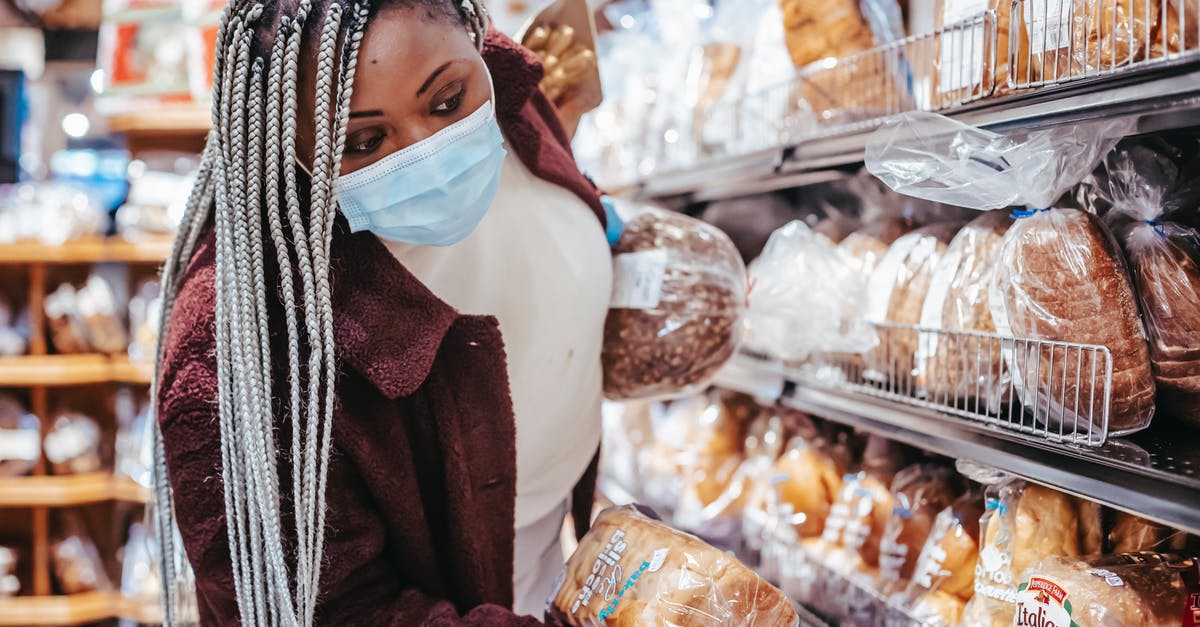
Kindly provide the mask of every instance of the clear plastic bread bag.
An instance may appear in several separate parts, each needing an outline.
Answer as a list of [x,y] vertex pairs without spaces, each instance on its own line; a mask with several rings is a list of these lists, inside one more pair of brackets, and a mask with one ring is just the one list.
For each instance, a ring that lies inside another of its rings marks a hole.
[[651,401],[605,401],[601,407],[603,443],[599,465],[600,477],[615,484],[635,498],[641,498],[642,472],[649,462],[654,444],[654,434],[651,416]]
[[677,507],[683,488],[684,474],[694,463],[697,453],[696,447],[701,423],[707,420],[712,420],[723,411],[716,399],[704,394],[697,394],[666,403],[653,403],[650,407],[652,432],[651,447],[643,465],[638,466],[642,476],[640,495],[645,503],[663,515],[671,516]]
[[1200,346],[1195,342],[1200,333],[1200,232],[1165,215],[1173,209],[1171,193],[1178,176],[1178,167],[1169,159],[1146,146],[1116,149],[1106,160],[1106,178],[1112,209],[1106,217],[1124,248],[1149,338],[1149,348],[1159,407],[1169,416],[1200,424]]
[[0,394],[0,476],[11,477],[24,475],[32,470],[41,454],[40,429],[40,421],[37,416],[30,413],[16,399],[4,394]]
[[618,212],[625,221],[625,228],[614,249],[613,293],[605,328],[602,356],[605,395],[613,400],[682,394],[703,388],[734,353],[742,337],[747,288],[746,268],[734,245],[724,233],[701,221],[667,210],[618,202]]
[[[1027,0],[1022,3],[1025,31],[1032,54],[1030,72],[1034,80],[1054,81],[1081,77],[1115,69],[1148,57],[1163,14],[1160,0]],[[1028,82],[1030,76],[1018,76],[1018,80]]]
[[[992,339],[971,333],[992,334],[996,330],[989,307],[988,297],[993,271],[999,259],[1004,235],[1014,221],[1007,210],[993,210],[978,216],[959,231],[937,263],[920,314],[920,326],[924,329],[944,330],[948,333],[922,331],[919,338],[917,361],[920,394],[932,402],[974,412],[997,412],[1006,400],[1010,382],[1000,344]],[[962,330],[969,334],[954,334]]]
[[1196,570],[1196,562],[1189,558],[1145,552],[1076,558],[1047,556],[1021,573],[1014,625],[1053,625],[1066,624],[1088,627],[1119,625],[1126,627],[1162,627],[1193,623],[1194,611],[1188,597],[1198,592],[1189,583],[1189,575]]
[[729,554],[712,547],[697,538],[650,519],[631,507],[616,507],[601,512],[567,564],[546,607],[546,620],[550,625],[589,626],[601,624],[627,626],[668,627],[672,625],[751,627],[797,626],[800,620],[787,597]]
[[891,485],[894,505],[880,542],[878,588],[886,597],[902,591],[914,574],[920,552],[931,535],[938,515],[952,504],[961,491],[960,483],[950,468],[938,464],[920,463],[906,468],[897,474]]
[[92,274],[87,280],[84,286],[77,293],[77,301],[79,312],[86,327],[90,345],[96,351],[110,355],[124,353],[128,350],[129,341],[112,285],[104,278],[98,274]]
[[51,544],[50,553],[53,570],[59,591],[64,594],[77,594],[87,592],[112,590],[112,584],[109,578],[95,543],[88,533],[85,525],[77,512],[67,511],[61,513],[55,540]]
[[24,354],[27,348],[30,334],[28,312],[27,308],[19,309],[7,301],[4,297],[0,294],[0,356],[7,357],[16,356]]
[[872,335],[858,322],[866,297],[866,286],[847,257],[827,237],[815,233],[802,221],[792,221],[772,234],[762,253],[750,266],[750,289],[747,325],[753,338],[752,349],[786,361],[804,362],[812,355],[830,352],[860,353],[871,345]]
[[77,412],[61,412],[53,421],[43,440],[43,451],[54,475],[84,474],[99,471],[102,465],[100,446],[101,435],[99,426],[94,419]]
[[967,603],[974,594],[974,576],[978,560],[980,536],[980,521],[984,511],[985,501],[982,486],[967,491],[937,515],[916,561],[906,588],[889,599],[889,603],[923,624],[947,627],[958,624]]
[[18,553],[15,548],[0,545],[0,599],[6,599],[17,595],[21,587],[21,582],[17,575]]
[[746,430],[751,417],[744,407],[739,406],[745,399],[723,394],[716,404],[718,411],[705,411],[700,415],[689,463],[683,470],[682,490],[673,520],[676,526],[725,548],[735,548],[740,540],[740,513],[748,492],[749,468],[744,463],[744,446]]
[[[1141,322],[1123,260],[1110,234],[1094,216],[1072,209],[1047,209],[1068,189],[1089,174],[1122,134],[1133,131],[1128,121],[1108,121],[1032,132],[1015,138],[980,130],[935,114],[915,113],[896,117],[875,133],[867,147],[867,168],[898,192],[977,209],[996,209],[1013,205],[1033,207],[1013,214],[1018,218],[1006,233],[989,291],[989,306],[998,335],[1041,341],[1035,344],[1003,342],[1004,359],[1022,404],[1049,428],[1086,433],[1089,442],[1146,427],[1153,414],[1153,385]],[[1112,356],[1111,388],[1107,386],[1106,355]],[[1079,345],[1107,347],[1106,351]]]

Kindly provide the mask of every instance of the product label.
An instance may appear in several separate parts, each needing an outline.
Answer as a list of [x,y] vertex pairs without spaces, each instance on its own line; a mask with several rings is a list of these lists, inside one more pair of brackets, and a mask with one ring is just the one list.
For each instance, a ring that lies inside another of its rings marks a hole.
[[650,250],[617,255],[614,259],[613,290],[610,308],[645,309],[657,307],[661,300],[667,262],[667,250]]
[[982,20],[964,24],[959,24],[988,10],[988,0],[945,0],[942,24],[947,30],[943,32],[939,43],[938,80],[939,91],[943,93],[959,89],[968,88],[982,83],[986,56],[984,49],[984,24]]
[[1100,578],[1104,579],[1107,584],[1111,587],[1124,587],[1125,583],[1121,577],[1109,570],[1095,568],[1097,569],[1088,569],[1086,572]]
[[889,531],[881,541],[880,548],[880,578],[885,581],[899,580],[909,549],[908,545],[897,542],[900,530],[899,525],[893,525],[894,533]]
[[39,453],[39,432],[35,429],[0,429],[0,461],[8,460],[17,461],[36,461]]
[[1078,627],[1072,619],[1072,607],[1067,595],[1067,591],[1053,581],[1038,577],[1032,577],[1029,582],[1020,584],[1017,607],[1014,616],[1014,627]]
[[594,596],[598,596],[607,602],[612,601],[619,592],[618,587],[624,579],[620,562],[623,553],[629,545],[624,539],[625,533],[622,529],[617,529],[602,551],[597,556],[591,571],[571,608],[571,614],[578,612],[580,608],[589,604]]
[[1036,53],[1044,51],[1054,51],[1069,46],[1069,25],[1073,0],[1030,0],[1023,3],[1026,28],[1032,50]]

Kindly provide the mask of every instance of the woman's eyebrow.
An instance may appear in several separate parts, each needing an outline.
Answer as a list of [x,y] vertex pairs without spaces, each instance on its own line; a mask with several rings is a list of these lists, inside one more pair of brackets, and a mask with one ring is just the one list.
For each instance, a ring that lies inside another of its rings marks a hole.
[[367,111],[363,111],[351,112],[348,117],[352,119],[356,118],[369,117],[382,116],[383,112],[379,110],[368,110]]
[[417,93],[417,97],[421,95],[429,88],[439,75],[449,67],[453,61],[450,61],[443,64],[433,71],[421,86]]

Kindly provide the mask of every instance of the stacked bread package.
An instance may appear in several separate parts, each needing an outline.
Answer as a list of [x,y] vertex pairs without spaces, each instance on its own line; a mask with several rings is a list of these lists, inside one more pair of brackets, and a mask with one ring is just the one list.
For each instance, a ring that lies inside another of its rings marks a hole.
[[1094,434],[1106,429],[1109,435],[1127,433],[1147,427],[1154,413],[1154,386],[1146,340],[1134,292],[1123,259],[1108,229],[1093,215],[1073,209],[1052,209],[1025,213],[1008,231],[993,278],[989,302],[998,333],[1023,338],[1103,346],[1111,358],[1111,384],[1106,393],[1107,359],[1104,352],[1046,344],[1039,346],[1012,345],[1004,353],[1023,404],[1051,427]]
[[890,602],[904,608],[910,615],[928,625],[947,627],[958,624],[967,603],[974,594],[974,579],[979,552],[980,532],[980,521],[984,508],[984,498],[981,490],[972,490],[965,493],[938,514],[917,559],[911,578],[904,592],[892,597]]
[[[988,333],[995,333],[995,326],[988,304],[989,288],[994,267],[999,259],[1003,237],[1013,221],[1008,211],[996,210],[982,214],[962,228],[954,238],[935,269],[921,313],[920,326],[931,329]],[[999,344],[991,340],[936,333],[924,333],[921,338],[918,355],[921,388],[932,401],[971,410],[997,410],[1006,398],[1009,382]]]
[[[683,485],[674,521],[679,527],[714,541],[734,541],[738,534],[741,516],[753,480],[770,461],[764,461],[770,454],[770,448],[762,446],[755,437],[752,443],[760,450],[746,451],[747,430],[761,409],[751,398],[728,393],[722,395],[719,402],[701,414],[688,464],[683,473]],[[770,423],[754,427],[759,430],[772,429]]]
[[787,597],[734,558],[696,538],[645,517],[632,508],[611,508],[601,513],[568,562],[545,615],[549,624],[579,627],[597,625],[663,627],[683,626],[698,627],[766,627],[799,625],[799,618]]
[[1014,625],[1070,625],[1080,627],[1105,627],[1115,625],[1126,627],[1163,627],[1193,624],[1194,616],[1188,596],[1197,592],[1188,585],[1197,567],[1193,560],[1148,553],[1088,556],[1084,558],[1049,557],[1033,564],[1021,573]]
[[1177,176],[1177,167],[1165,157],[1146,147],[1136,146],[1115,151],[1106,162],[1107,179],[1113,208],[1107,217],[1115,229],[1129,264],[1149,338],[1149,351],[1160,407],[1166,415],[1200,424],[1200,350],[1196,343],[1200,328],[1200,231],[1162,216],[1168,209],[1168,196]]
[[[920,323],[922,310],[935,270],[961,224],[956,222],[945,222],[920,228],[897,239],[892,245],[872,274],[869,280],[866,319],[871,322],[914,326]],[[867,356],[868,367],[876,371],[878,376],[902,387],[913,387],[911,378],[915,371],[919,335],[915,329],[902,326],[881,326],[876,328],[878,343]]]
[[605,326],[602,360],[605,392],[610,399],[643,398],[700,389],[732,355],[740,339],[747,290],[745,265],[730,239],[716,228],[678,213],[646,207],[628,209],[626,226],[614,249],[613,296]]
[[[935,16],[937,26],[944,30],[937,40],[938,54],[933,97],[935,105],[949,106],[991,95],[1001,95],[1009,92],[1009,43],[1012,0],[938,0]],[[1016,74],[1018,80],[1027,69],[1028,38],[1019,38],[1018,68]],[[986,19],[982,17],[988,11],[994,15]],[[996,33],[992,37],[992,24]]]
[[891,488],[895,504],[883,533],[880,546],[878,589],[888,596],[903,590],[914,574],[920,553],[931,533],[937,516],[953,502],[959,491],[958,484],[953,472],[948,467],[926,463],[907,467],[895,476]]

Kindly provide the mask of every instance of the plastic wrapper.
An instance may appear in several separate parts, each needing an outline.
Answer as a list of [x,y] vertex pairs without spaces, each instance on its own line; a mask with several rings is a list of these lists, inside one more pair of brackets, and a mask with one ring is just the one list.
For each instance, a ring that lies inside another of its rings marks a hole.
[[[1001,252],[1003,236],[1014,221],[1007,211],[998,210],[985,213],[964,226],[952,240],[935,268],[920,315],[920,327],[953,331],[996,333],[989,306],[989,289],[993,273]],[[1002,366],[1003,357],[998,347],[986,342],[946,335],[929,333],[922,335],[918,349],[918,367],[922,389],[927,397],[936,402],[948,402],[960,407],[998,410],[1006,397],[1009,385],[1008,373]]]
[[[869,279],[865,317],[870,322],[915,325],[920,322],[922,309],[935,270],[961,223],[949,222],[922,227],[897,239],[889,249]],[[915,373],[919,334],[913,329],[885,327],[876,327],[878,343],[867,356],[867,364],[880,378],[896,381],[907,380]]]
[[974,593],[974,576],[979,555],[980,523],[985,503],[982,490],[971,490],[961,496],[952,504],[938,513],[917,558],[912,577],[903,592],[889,600],[903,608],[915,618],[931,625],[949,626],[958,624],[966,604]]
[[748,493],[749,469],[744,466],[743,446],[752,408],[739,405],[740,400],[727,397],[718,403],[719,411],[706,411],[701,414],[693,442],[695,448],[691,461],[683,473],[683,488],[674,521],[679,527],[724,545],[735,540],[740,530],[740,513]]
[[1200,48],[1200,29],[1195,28],[1200,22],[1200,4],[1194,0],[1168,0],[1164,3],[1166,11],[1166,21],[1160,21],[1151,41],[1151,58],[1159,58],[1169,55]]
[[842,487],[843,477],[848,470],[841,459],[830,452],[823,442],[811,443],[803,437],[794,437],[789,442],[784,452],[774,463],[766,482],[759,485],[751,505],[778,517],[781,523],[793,528],[796,539],[818,538],[824,529],[826,520]]
[[867,50],[878,44],[888,43],[904,37],[904,25],[899,6],[893,0],[827,0],[820,2],[797,0],[781,0],[787,46],[796,67],[803,67],[813,62],[830,57],[844,57]]
[[1093,74],[1101,71],[1114,69],[1146,58],[1162,12],[1160,0],[1039,0],[1025,2],[1023,18],[1032,53],[1032,74],[1035,79],[1050,81]]
[[57,475],[79,474],[100,471],[102,464],[100,449],[100,430],[95,420],[78,413],[66,412],[58,415],[53,421],[43,440],[43,451],[53,473]]
[[87,329],[88,341],[93,350],[107,354],[120,354],[126,352],[129,342],[116,301],[112,286],[104,278],[94,274],[88,278],[83,288],[78,291],[76,299],[80,314]]
[[159,547],[152,536],[141,523],[133,523],[130,527],[129,536],[122,553],[121,592],[123,597],[140,604],[144,607],[157,607],[161,589],[158,561]]
[[1111,527],[1108,532],[1106,552],[1117,553],[1127,553],[1148,551],[1169,552],[1184,551],[1187,541],[1187,534],[1125,512],[1118,511],[1114,515]]
[[141,283],[129,303],[130,339],[128,351],[131,360],[146,363],[153,361],[157,344],[161,303],[161,291],[159,281],[148,280]]
[[0,599],[6,599],[17,595],[21,588],[20,581],[16,573],[18,555],[15,548],[4,546],[0,546]]
[[25,475],[33,469],[41,453],[40,437],[40,420],[35,416],[27,412],[23,406],[14,399],[6,395],[0,394],[0,476],[9,477]]
[[697,395],[672,402],[664,408],[652,409],[653,445],[643,468],[642,493],[646,503],[665,516],[675,511],[683,488],[683,477],[685,472],[694,462],[696,454],[695,445],[702,422],[716,420],[711,417],[721,413],[723,409],[719,403],[705,395]]
[[87,592],[112,590],[112,586],[94,542],[87,534],[85,528],[74,513],[64,513],[64,523],[57,539],[51,544],[50,551],[52,569],[60,592],[64,594],[77,594]]
[[61,245],[73,239],[102,234],[107,226],[107,216],[104,208],[92,197],[74,186],[58,183],[39,183],[0,187],[0,243],[10,243],[22,240],[37,240],[50,245]]
[[1099,552],[1101,543],[1099,507],[1092,503],[1084,502],[1050,488],[1015,480],[989,489],[981,525],[982,537],[975,582],[975,594],[964,612],[963,623],[975,625],[1013,625],[1018,595],[1017,577],[1038,560],[1054,556],[1074,556]]
[[1187,624],[1195,618],[1187,597],[1196,590],[1190,589],[1187,572],[1197,570],[1194,560],[1151,553],[1139,553],[1074,558],[1050,557],[1039,561],[1023,572],[1020,580],[1015,625],[1098,627],[1118,625],[1125,627],[1163,627]]
[[863,281],[872,274],[889,248],[900,237],[915,227],[909,220],[901,218],[884,218],[869,223],[847,236],[838,246],[856,271],[863,277]]
[[803,222],[793,221],[773,233],[762,254],[750,267],[750,281],[754,288],[750,291],[747,321],[753,348],[787,361],[804,361],[814,354],[829,352],[861,352],[870,346],[871,334],[858,320],[867,296],[862,277],[843,253],[824,236],[812,232]]
[[625,229],[614,250],[613,296],[606,322],[602,357],[605,393],[612,400],[684,393],[701,388],[733,354],[741,337],[746,295],[746,269],[736,249],[723,232],[692,218],[659,209],[645,208],[626,221]]
[[[935,84],[933,99],[935,106],[950,106],[971,96],[987,96],[990,87],[993,95],[1002,95],[1008,92],[1010,31],[1012,2],[1007,0],[939,0],[935,9],[936,27],[952,29],[938,38],[937,72],[934,76]],[[1019,35],[1024,26],[1017,24],[1020,49],[1018,56],[1020,65],[1015,75],[1020,81],[1027,70],[1028,39]],[[955,27],[986,12],[995,11],[995,39],[981,21],[976,25]]]
[[132,391],[128,388],[122,388],[117,392],[115,400],[118,428],[115,439],[115,457],[114,468],[116,473],[127,477],[147,488],[151,487],[151,477],[153,434],[152,430],[153,422],[152,405],[148,400],[141,403],[140,408],[134,399]]
[[891,488],[895,505],[883,533],[880,545],[878,589],[888,596],[902,591],[914,574],[920,554],[932,532],[937,518],[942,511],[949,507],[960,492],[959,483],[948,467],[929,464],[919,464],[903,469],[893,480]]
[[28,312],[26,308],[19,310],[0,296],[0,356],[8,357],[21,355],[25,353],[28,347],[30,331],[29,326]]
[[614,482],[628,492],[639,497],[643,470],[648,468],[654,446],[654,429],[651,417],[651,403],[646,401],[611,402],[607,401],[602,404],[603,443],[599,468],[600,475]]
[[91,348],[87,335],[87,328],[79,311],[77,290],[69,284],[64,284],[46,297],[44,305],[47,325],[50,332],[51,341],[56,351],[61,354],[73,354],[90,352]]
[[732,557],[692,536],[651,520],[629,507],[602,511],[568,562],[545,615],[551,625],[591,626],[601,624],[658,627],[678,625],[751,627],[756,626],[796,626],[800,621],[789,600],[779,591]]
[[[1168,196],[1177,176],[1177,168],[1171,161],[1148,148],[1117,149],[1106,161],[1106,177],[1113,209],[1105,219],[1112,224],[1125,252],[1149,339],[1149,353],[1159,405],[1167,415],[1200,424],[1200,350],[1194,341],[1200,332],[1200,233],[1188,226],[1162,217],[1168,208]],[[1114,383],[1117,370],[1114,363]]]

